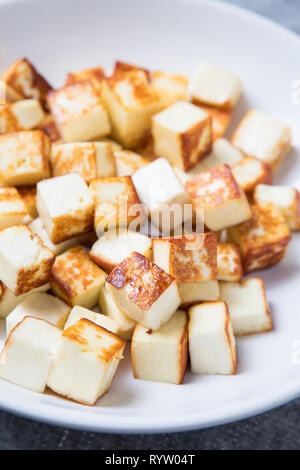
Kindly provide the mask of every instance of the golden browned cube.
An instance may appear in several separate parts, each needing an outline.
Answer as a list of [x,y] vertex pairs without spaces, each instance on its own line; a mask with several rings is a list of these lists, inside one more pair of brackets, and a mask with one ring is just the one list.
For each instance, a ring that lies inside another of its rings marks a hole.
[[286,157],[291,149],[291,129],[272,117],[258,110],[250,110],[241,121],[232,138],[232,143],[246,155],[258,158],[267,163],[275,170]]
[[112,126],[113,136],[125,147],[130,149],[136,146],[145,133],[151,126],[151,116],[161,109],[161,102],[158,96],[149,83],[146,74],[142,71],[133,71],[126,72],[118,72],[103,82],[103,97],[104,103],[108,111]]
[[160,71],[154,71],[151,76],[151,83],[154,89],[161,99],[162,105],[164,108],[169,106],[173,104],[174,102],[185,99],[188,82],[188,77],[180,75],[176,75],[168,74],[164,72]]
[[211,231],[218,231],[245,221],[251,219],[251,210],[245,194],[236,182],[228,165],[224,164],[206,171],[187,181],[186,188],[192,200],[193,206],[196,211],[204,216],[204,223]]
[[82,246],[76,246],[57,256],[51,272],[51,276],[50,281],[52,290],[56,295],[64,300],[70,305],[79,305],[86,308],[91,308],[95,306],[98,301],[100,287],[104,284],[106,276],[105,272],[92,262]]
[[47,94],[52,88],[49,84],[36,69],[30,61],[25,58],[21,58],[11,65],[2,78],[1,79],[25,98],[33,98],[41,102],[44,108],[47,108],[47,99],[46,101]]
[[0,134],[20,131],[24,130],[28,130],[38,128],[45,118],[45,114],[39,101],[32,99],[28,99],[26,100],[18,101],[13,103],[0,106]]
[[111,128],[107,112],[103,105],[102,101],[97,90],[93,85],[91,81],[80,82],[66,86],[58,90],[49,92],[48,97],[48,101],[51,112],[54,117],[57,126],[64,142],[77,142],[91,140],[94,138],[106,136],[110,133]]
[[51,164],[53,176],[59,176],[75,172],[79,173],[86,182],[89,183],[94,179],[115,176],[116,172],[115,159],[110,144],[102,142],[77,142],[71,143],[52,145],[51,159]]
[[254,203],[257,204],[273,203],[281,212],[289,229],[293,231],[297,231],[300,230],[300,195],[298,191],[294,188],[286,186],[271,186],[263,184],[260,184],[255,187],[253,198]]
[[203,104],[198,106],[204,110],[207,114],[211,116],[212,122],[212,140],[215,141],[220,138],[224,135],[229,125],[232,118],[232,111],[224,110],[217,107],[204,105]]
[[91,182],[89,189],[95,203],[95,217],[94,224],[97,235],[100,236],[107,230],[117,227],[125,227],[129,226],[134,230],[142,223],[145,217],[139,198],[130,176],[118,177],[96,179]]
[[217,279],[220,281],[224,281],[239,282],[243,276],[243,272],[242,261],[239,246],[233,243],[223,243],[219,242],[217,246]]
[[114,155],[116,167],[116,173],[118,177],[128,176],[133,174],[136,171],[149,163],[149,160],[136,153],[131,151],[122,150],[114,151]]
[[38,217],[38,214],[36,206],[36,187],[35,185],[33,186],[20,186],[18,187],[18,191],[25,205],[26,209],[30,216],[34,219]]
[[119,307],[127,316],[148,328],[153,330],[157,330],[170,319],[180,305],[181,300],[175,278],[153,263],[147,258],[137,252],[133,252],[131,256],[122,261],[109,275],[106,279],[106,285],[109,292]]
[[25,293],[48,282],[49,281],[51,269],[55,259],[55,256],[51,250],[43,244],[40,238],[35,234],[25,225],[16,225],[5,229],[0,232],[0,278],[11,291],[17,296]]
[[104,77],[105,79],[105,74],[103,68],[101,67],[97,67],[90,69],[82,70],[78,72],[69,73],[67,76],[66,80],[65,85],[72,85],[79,82],[89,80],[93,83],[94,87],[98,90],[99,93],[101,93],[101,88]]
[[39,130],[32,131],[24,131],[6,134],[0,136],[0,157],[1,161],[0,176],[0,183],[6,185],[32,185],[45,178],[50,177],[50,171],[49,160],[51,147],[51,143],[49,138],[46,134]]
[[232,172],[235,179],[240,186],[246,193],[249,198],[251,198],[256,185],[261,184],[272,185],[272,169],[270,165],[257,158],[253,157],[246,157],[232,166]]
[[169,160],[172,165],[186,171],[192,168],[212,151],[212,133],[211,118],[207,113],[189,102],[179,101],[157,114],[152,119],[152,131],[154,142],[154,153],[159,157],[163,157]]
[[2,186],[0,189],[0,230],[7,227],[20,224],[26,224],[30,223],[32,219],[29,214],[22,198],[16,188],[12,187],[8,187]]
[[291,239],[290,232],[280,211],[274,204],[265,204],[263,205],[252,205],[252,217],[249,221],[228,229],[228,237],[233,242],[239,244],[242,256],[244,272],[247,273],[256,270],[266,268],[275,264],[282,260],[286,253],[287,247]]
[[46,230],[52,242],[56,244],[64,241],[78,235],[91,231],[93,226],[94,208],[94,203],[87,186],[82,177],[76,173],[69,174],[47,179],[38,183],[37,188],[37,207],[39,215]]

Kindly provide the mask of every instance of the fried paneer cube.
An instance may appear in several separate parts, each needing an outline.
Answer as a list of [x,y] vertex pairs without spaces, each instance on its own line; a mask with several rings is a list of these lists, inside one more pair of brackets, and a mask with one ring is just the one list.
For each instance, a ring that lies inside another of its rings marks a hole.
[[176,384],[182,384],[186,368],[188,357],[188,317],[186,311],[178,310],[167,323],[162,326],[159,330],[155,331],[150,330],[139,324],[136,325],[133,336],[131,346],[131,358],[134,378],[138,379],[171,383]]
[[21,58],[11,65],[2,78],[2,80],[15,90],[21,95],[26,98],[32,98],[41,102],[44,108],[47,108],[47,102],[46,98],[48,93],[52,88],[42,75],[40,74],[29,60],[25,58]]
[[132,319],[151,329],[156,330],[169,320],[179,306],[181,302],[177,284],[175,279],[147,258],[137,252],[133,252],[131,256],[122,261],[109,275],[106,279],[106,285],[109,292],[119,307]]
[[200,104],[202,105],[197,105],[210,116],[212,120],[212,138],[213,142],[223,137],[229,125],[232,118],[232,111],[221,109],[217,107]]
[[220,296],[219,284],[218,280],[211,280],[207,281],[203,281],[182,283],[178,284],[179,291],[182,299],[181,305],[185,307],[189,305],[196,304],[200,302],[215,301],[219,300]]
[[230,282],[221,282],[220,285],[221,299],[227,303],[234,334],[238,336],[264,332],[271,330],[273,327],[272,320],[266,296],[265,285],[263,279],[257,277],[247,279],[240,283]]
[[95,306],[98,301],[100,287],[104,284],[106,276],[105,272],[92,262],[82,246],[75,246],[57,257],[52,268],[50,281],[52,290],[56,295],[72,306],[77,305],[87,308],[91,308]]
[[61,330],[55,326],[44,320],[27,316],[11,331],[0,356],[0,378],[17,385],[36,392],[42,392],[45,390],[55,354],[56,354],[61,334]]
[[218,231],[248,220],[251,218],[251,210],[245,194],[236,182],[228,165],[224,164],[202,173],[186,182],[186,188],[192,200],[194,210],[203,215],[205,224],[211,231]]
[[38,127],[43,122],[45,115],[42,108],[40,103],[36,100],[32,99],[27,99],[29,100],[24,100],[5,105],[0,107],[0,134],[15,132],[25,130],[30,130]]
[[145,216],[134,185],[130,176],[117,177],[98,179],[92,181],[89,188],[95,204],[95,219],[94,223],[96,232],[99,237],[106,231],[118,227],[125,227],[132,226],[133,230],[144,220]]
[[289,229],[293,231],[297,231],[300,230],[300,195],[298,191],[294,188],[286,186],[269,186],[264,184],[260,184],[255,187],[253,198],[254,203],[260,205],[267,203],[273,203],[281,212]]
[[113,135],[124,147],[129,149],[135,146],[151,126],[151,116],[161,109],[161,102],[159,97],[151,86],[144,71],[138,70],[123,71],[119,70],[114,75],[103,82],[103,97],[104,103],[108,111],[112,126],[112,131]]
[[94,405],[98,399],[107,392],[118,367],[120,361],[123,357],[123,353],[126,343],[121,338],[87,319],[83,318],[71,326],[62,333],[57,352],[55,356],[48,380],[48,386],[55,392],[81,403],[88,405]]
[[238,148],[247,156],[255,157],[267,163],[275,170],[286,157],[291,148],[291,129],[272,117],[258,110],[250,110],[241,121],[232,138],[232,143]]
[[55,259],[55,256],[50,249],[43,244],[40,238],[36,235],[25,225],[16,225],[0,231],[0,279],[16,295],[20,295],[25,293],[48,282],[50,277],[51,269]]
[[44,178],[50,177],[50,172],[49,159],[51,147],[51,143],[49,138],[46,134],[39,130],[32,131],[24,131],[0,135],[0,183],[4,185],[31,185],[36,183]]
[[249,198],[251,198],[253,194],[253,191],[258,184],[272,184],[272,169],[270,165],[257,158],[248,156],[250,157],[246,157],[232,166],[232,171],[233,175],[235,179],[240,186],[246,193]]
[[56,125],[54,117],[49,113],[47,113],[41,123],[36,127],[46,133],[49,137],[51,141],[51,142],[56,143],[62,142],[62,138]]
[[190,198],[175,173],[168,160],[160,158],[141,168],[132,175],[133,182],[140,200],[147,210],[152,223],[164,233],[169,233],[175,228],[182,225],[183,222],[191,217],[190,213],[185,211],[185,205],[190,205]]
[[42,319],[62,329],[66,321],[71,310],[70,306],[58,298],[46,293],[39,292],[29,293],[21,303],[16,306],[6,318],[6,325],[7,337],[13,328],[22,321],[25,317],[29,316]]
[[129,256],[130,256],[133,251],[136,251],[150,259],[152,255],[152,242],[151,238],[138,232],[125,229],[117,230],[111,230],[104,233],[93,245],[89,253],[90,258],[103,269],[108,272],[112,271],[119,263]]
[[183,101],[179,101],[155,115],[152,119],[152,131],[154,142],[154,152],[156,156],[168,159],[171,164],[183,170],[187,171],[192,168],[207,155],[211,152],[212,146],[212,136],[211,117],[204,111],[190,103]]
[[120,177],[125,176],[130,176],[136,171],[149,163],[147,159],[138,154],[134,152],[123,150],[114,151],[114,155],[116,167],[116,175]]
[[38,217],[38,214],[36,206],[36,194],[37,190],[35,185],[31,185],[33,186],[18,186],[18,192],[23,200],[24,203],[27,211],[30,216],[34,219]]
[[233,243],[223,243],[219,242],[217,245],[217,279],[220,281],[225,281],[238,282],[242,279],[243,275],[243,270],[241,257],[240,250],[238,245]]
[[37,186],[37,208],[43,224],[52,242],[56,244],[78,235],[82,234],[91,230],[93,225],[94,207],[94,203],[87,186],[82,177],[76,173],[60,176],[41,181]]
[[189,349],[192,372],[198,374],[212,374],[231,375],[235,373],[236,369],[236,346],[229,314],[227,306],[225,302],[220,301],[218,302],[208,302],[193,306],[189,310],[189,315],[190,319],[189,326]]
[[275,264],[282,260],[286,253],[287,247],[291,239],[290,232],[280,211],[274,204],[265,204],[263,205],[252,205],[252,218],[246,222],[230,228],[228,231],[229,240],[239,245],[243,262],[244,273],[247,273],[259,269],[266,268]]
[[49,236],[47,231],[43,225],[41,217],[38,217],[30,223],[29,226],[33,233],[37,234],[45,245],[57,256],[70,248],[75,247],[80,241],[80,236],[74,237],[56,244],[52,242]]
[[51,112],[55,119],[56,124],[62,137],[64,142],[77,142],[89,140],[98,137],[106,136],[110,133],[111,128],[107,112],[103,105],[102,101],[97,90],[89,80],[66,86],[58,90],[52,91],[48,94],[48,101]]
[[101,88],[104,77],[105,79],[105,74],[103,68],[101,67],[94,67],[96,68],[87,69],[76,72],[70,73],[68,73],[66,80],[65,85],[72,85],[76,83],[88,80],[90,80],[99,93],[101,93]]
[[151,83],[154,89],[160,98],[163,108],[167,107],[173,104],[174,102],[185,99],[188,82],[188,77],[181,75],[168,74],[164,72],[160,71],[154,71],[151,76]]
[[20,224],[27,224],[31,222],[31,218],[27,210],[23,200],[16,188],[12,187],[8,187],[2,186],[0,189],[0,230],[7,227]]
[[79,173],[86,182],[89,183],[94,179],[115,176],[116,170],[114,156],[110,144],[97,142],[77,142],[71,143],[52,145],[51,159],[51,164],[53,176],[59,176],[75,172]]
[[227,164],[232,168],[236,164],[244,160],[244,155],[226,139],[220,138],[213,143],[212,152],[204,159],[191,170],[188,173],[189,178],[200,173],[223,164]]
[[242,86],[240,78],[235,73],[221,67],[207,63],[201,62],[198,67],[195,73],[190,79],[188,87],[188,97],[192,102],[214,106],[231,111],[236,105],[242,94]]

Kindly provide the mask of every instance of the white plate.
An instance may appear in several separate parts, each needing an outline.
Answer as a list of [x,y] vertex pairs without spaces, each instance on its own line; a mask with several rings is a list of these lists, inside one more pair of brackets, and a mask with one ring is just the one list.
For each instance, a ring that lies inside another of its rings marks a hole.
[[[277,116],[293,128],[295,149],[281,169],[278,181],[300,186],[299,150],[300,146],[300,105],[291,104],[292,83],[299,78],[300,41],[295,35],[268,21],[230,5],[212,1],[170,0],[103,0],[70,0],[28,1],[1,0],[0,5],[0,66],[4,68],[16,58],[27,55],[57,87],[63,83],[66,72],[100,64],[108,66],[117,58],[168,71],[190,73],[200,59],[223,65],[239,73],[244,81],[245,97],[235,115],[235,124],[249,106],[258,108]],[[42,421],[74,428],[111,432],[161,432],[193,429],[215,425],[243,418],[265,411],[300,395],[300,324],[299,293],[300,289],[299,260],[300,238],[296,235],[286,258],[282,264],[262,273],[265,280],[275,325],[274,331],[266,334],[255,335],[238,340],[238,371],[236,376],[228,377],[187,375],[183,386],[137,381],[132,378],[128,356],[121,366],[110,392],[93,408],[81,406],[50,395],[35,394],[1,381],[0,386],[0,406],[12,412]]]

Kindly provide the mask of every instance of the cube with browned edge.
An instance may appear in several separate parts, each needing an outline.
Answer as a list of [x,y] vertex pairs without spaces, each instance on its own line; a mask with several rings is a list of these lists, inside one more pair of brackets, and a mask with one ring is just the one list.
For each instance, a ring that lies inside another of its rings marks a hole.
[[212,140],[215,141],[220,138],[224,135],[231,121],[232,117],[232,111],[221,109],[217,107],[200,104],[202,105],[198,105],[201,109],[211,116],[212,122]]
[[188,82],[188,77],[181,75],[168,74],[164,72],[160,71],[154,71],[151,76],[151,83],[154,89],[160,98],[164,108],[169,106],[173,104],[174,102],[185,99]]
[[26,98],[34,98],[42,103],[43,107],[47,108],[47,102],[46,97],[48,93],[52,88],[42,75],[40,74],[29,60],[25,58],[21,58],[12,64],[2,77],[2,80],[15,90],[21,95]]
[[175,278],[167,273],[147,258],[137,252],[133,252],[131,256],[122,261],[109,275],[106,279],[106,285],[109,292],[121,310],[132,319],[151,329],[156,330],[168,321],[175,312],[181,303],[181,299]]
[[20,295],[44,284],[49,281],[51,269],[55,259],[53,252],[43,244],[40,238],[36,235],[25,225],[16,225],[0,231],[0,278],[15,295]]
[[209,154],[212,148],[212,134],[211,117],[204,111],[190,103],[182,101],[179,101],[152,117],[152,131],[154,142],[154,153],[159,157],[167,158],[173,166],[175,166],[186,171],[192,168],[207,155]]
[[236,105],[242,94],[242,86],[240,78],[233,72],[222,67],[207,63],[201,62],[198,67],[195,73],[191,78],[189,82],[187,96],[193,102],[199,104],[205,104],[227,110],[232,110]]
[[52,290],[56,295],[64,300],[70,305],[79,305],[86,308],[93,308],[98,301],[100,287],[104,284],[106,276],[105,272],[92,262],[82,246],[75,246],[57,257],[52,268],[50,281]]
[[42,319],[27,316],[11,331],[8,337],[0,356],[0,378],[19,386],[37,392],[43,392],[46,387],[49,374],[59,343],[61,335],[61,330],[52,324]]
[[132,339],[131,348],[131,357],[133,374],[136,379],[171,383],[174,384],[182,384],[186,368],[188,356],[188,314],[184,311],[178,310],[167,323],[165,323],[158,331],[153,331],[139,324],[136,325]]
[[56,125],[54,117],[51,114],[47,113],[44,118],[37,127],[39,129],[46,133],[49,137],[52,143],[53,142],[58,143],[62,141],[62,138]]
[[179,283],[178,286],[182,301],[181,305],[185,307],[189,305],[196,304],[200,302],[213,301],[217,301],[220,297],[219,284],[218,280],[211,280],[207,281],[203,281],[183,283]]
[[218,302],[208,302],[193,306],[189,310],[189,315],[190,319],[189,326],[189,349],[192,372],[198,374],[212,374],[231,375],[235,373],[236,369],[236,346],[229,314],[226,302],[220,301]]
[[30,130],[38,127],[43,122],[45,115],[42,108],[40,103],[36,100],[32,99],[23,100],[1,106],[0,107],[0,134],[5,133],[15,132],[25,130]]
[[86,182],[89,183],[94,179],[115,176],[116,170],[114,156],[110,144],[97,142],[77,142],[71,143],[52,145],[51,159],[51,164],[53,176],[59,176],[75,172],[79,173]]
[[300,195],[298,190],[294,188],[287,186],[269,186],[264,184],[260,184],[256,186],[254,191],[253,200],[255,204],[259,204],[272,203],[280,210],[284,218],[287,225],[291,231],[296,231],[300,230]]
[[286,253],[288,245],[291,239],[290,230],[286,224],[283,216],[278,208],[272,204],[266,204],[262,205],[252,205],[252,218],[248,221],[239,225],[232,227],[228,230],[228,236],[229,240],[239,245],[243,262],[244,273],[247,273],[255,270],[269,267],[281,261],[284,257]]
[[109,135],[111,128],[107,112],[103,105],[102,101],[97,90],[91,81],[87,80],[66,86],[58,90],[52,91],[48,94],[48,101],[51,112],[55,119],[56,124],[62,137],[64,142],[77,142],[89,140],[94,138]]
[[257,158],[248,156],[240,161],[233,165],[232,170],[233,175],[235,179],[242,189],[246,192],[247,196],[251,199],[253,194],[253,191],[258,184],[265,184],[272,185],[272,169],[270,165],[261,160]]
[[80,237],[78,236],[71,238],[56,244],[52,242],[49,236],[47,231],[43,225],[41,217],[38,217],[32,221],[29,226],[33,233],[37,234],[45,245],[57,256],[70,248],[74,247],[80,243]]
[[191,219],[190,211],[185,211],[186,208],[190,209],[190,199],[184,187],[176,175],[168,160],[160,158],[141,168],[132,175],[133,182],[140,200],[144,204],[152,223],[164,233],[168,234],[177,227],[182,225],[184,221]]
[[59,328],[63,328],[66,321],[71,310],[70,306],[56,297],[52,295],[40,292],[36,292],[32,293],[29,293],[20,304],[18,304],[6,318],[6,326],[7,336],[10,334],[11,330],[27,316],[38,318],[45,320]]
[[18,305],[29,295],[36,292],[47,292],[50,288],[50,283],[43,284],[42,286],[33,289],[23,294],[16,296],[5,284],[0,281],[0,318],[5,318],[11,313],[14,308]]
[[37,207],[39,215],[46,230],[52,242],[56,244],[78,235],[82,234],[91,230],[93,226],[94,208],[94,203],[87,186],[82,177],[76,173],[60,176],[41,181],[37,186]]
[[130,176],[116,177],[96,179],[91,182],[89,189],[95,203],[95,218],[94,223],[96,232],[99,237],[106,231],[118,227],[125,227],[132,226],[133,231],[145,218],[144,212],[141,206],[141,202],[138,196]]
[[251,219],[251,210],[246,195],[236,182],[233,176],[230,167],[226,164],[224,164],[206,171],[187,181],[186,188],[192,200],[194,210],[200,214],[203,214],[205,224],[211,231],[218,231]]
[[49,137],[39,130],[33,131],[24,131],[0,135],[0,157],[1,161],[0,174],[0,183],[4,185],[31,185],[41,180],[50,176],[49,160],[51,145]]
[[7,104],[14,103],[14,102],[24,100],[24,96],[17,92],[16,90],[6,83],[1,79],[0,80],[0,106]]
[[104,77],[105,79],[105,74],[103,68],[101,67],[97,67],[89,69],[88,69],[77,71],[79,72],[68,73],[66,80],[65,85],[70,85],[83,81],[90,80],[99,93],[101,93],[101,88]]
[[273,329],[272,319],[267,300],[265,286],[263,279],[259,277],[254,277],[245,280],[239,283],[233,282],[220,282],[221,299],[226,302],[228,307],[234,335],[239,336],[265,332]]
[[29,214],[27,210],[23,200],[16,188],[12,187],[8,187],[2,186],[0,189],[0,230],[7,227],[24,223],[25,224],[30,223],[32,219]]
[[112,230],[105,232],[93,245],[89,253],[90,258],[103,269],[108,272],[112,271],[121,261],[129,256],[134,251],[136,251],[150,259],[152,255],[152,241],[150,237],[138,232],[125,229],[119,229],[118,231]]
[[102,313],[108,317],[116,322],[120,328],[119,335],[120,336],[127,341],[131,340],[132,336],[136,323],[136,322],[127,316],[118,306],[107,288],[105,284],[100,288],[99,301],[99,306]]
[[38,214],[36,206],[36,185],[32,185],[30,186],[18,186],[18,191],[25,205],[26,209],[30,216],[34,219],[38,217]]
[[87,319],[96,324],[117,335],[122,337],[122,332],[121,328],[115,320],[106,315],[101,313],[97,313],[89,309],[79,306],[74,306],[71,311],[66,323],[65,322],[64,330],[65,330],[83,318]]
[[232,138],[232,143],[243,152],[246,156],[250,156],[258,158],[267,163],[275,170],[288,154],[291,148],[291,132],[290,128],[268,115],[258,110],[250,110],[241,121]]
[[213,233],[204,233],[195,235],[165,238],[153,239],[153,261],[159,266],[174,277],[175,277],[178,283],[184,283],[206,281],[216,279],[217,269],[217,236]]
[[114,155],[116,167],[116,175],[121,177],[131,175],[136,171],[149,163],[149,160],[140,155],[136,153],[131,151],[122,150],[114,151]]
[[123,358],[123,353],[126,342],[118,336],[102,327],[92,322],[87,319],[83,318],[68,328],[62,333],[61,338],[48,379],[48,386],[54,391],[60,394],[83,404],[90,405],[94,405],[98,399],[108,391],[121,359]]
[[144,75],[148,82],[150,79],[151,74],[149,70],[143,67],[133,64],[117,60],[115,63],[114,68],[113,74],[114,76],[118,75],[123,76],[127,74],[129,74],[129,75],[133,72],[139,72]]
[[239,282],[243,276],[243,272],[242,261],[239,246],[233,243],[226,243],[218,242],[217,249],[217,279],[220,281],[224,281]]
[[112,134],[123,146],[130,149],[135,146],[151,126],[151,115],[161,110],[161,102],[159,97],[151,86],[144,71],[140,70],[132,70],[123,72],[119,70],[114,75],[103,82],[102,94],[105,105],[108,111],[112,126]]

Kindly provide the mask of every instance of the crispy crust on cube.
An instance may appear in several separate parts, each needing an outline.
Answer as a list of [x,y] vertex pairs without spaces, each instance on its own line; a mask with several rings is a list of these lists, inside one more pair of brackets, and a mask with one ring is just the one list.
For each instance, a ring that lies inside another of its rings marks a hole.
[[[106,278],[106,282],[110,283],[115,289],[120,289],[130,284],[131,290],[128,295],[128,298],[142,310],[147,311],[166,289],[175,281],[174,277],[167,273],[138,252],[133,252],[131,256],[122,261]],[[149,278],[145,281],[142,276],[147,273]]]
[[70,73],[68,73],[65,84],[66,86],[75,84],[82,81],[91,80],[96,89],[100,92],[101,90],[101,86],[102,82],[105,77],[105,75],[104,71],[102,67],[96,67],[90,69],[82,70],[78,72]]
[[[46,98],[47,94],[52,88],[46,80],[40,75],[32,64],[25,58],[21,58],[11,65],[2,78],[3,81],[9,85],[14,89],[21,95],[27,98],[34,98],[39,100],[42,104],[45,109],[47,109],[47,103]],[[24,76],[24,73],[28,75],[30,85],[28,87],[36,91],[30,92],[26,91],[26,87],[22,86],[22,79],[20,82],[20,77]]]
[[[193,206],[201,205],[205,207],[212,207],[220,205],[226,201],[239,198],[242,196],[242,192],[235,180],[232,174],[230,167],[226,164],[221,165],[213,168],[202,173],[187,181],[186,188],[192,200]],[[222,186],[217,189],[215,188],[212,190],[210,186],[217,180],[225,182]]]
[[239,244],[243,261],[244,272],[247,273],[259,269],[267,268],[281,261],[285,255],[287,247],[291,239],[290,232],[280,211],[272,204],[266,204],[262,205],[252,205],[252,219],[228,230],[229,239]]
[[18,186],[18,191],[24,202],[26,208],[29,214],[32,218],[36,218],[38,217],[38,213],[36,207],[36,195],[37,189],[36,191],[36,186]]
[[241,255],[240,250],[238,245],[234,243],[217,243],[217,255],[218,259],[217,272],[217,279],[220,280],[231,280],[229,281],[237,282],[241,280],[243,276],[243,271]]
[[158,97],[154,91],[150,86],[144,74],[139,71],[133,71],[122,73],[117,73],[110,77],[105,80],[110,89],[114,92],[114,98],[118,101],[120,105],[126,109],[131,107],[126,106],[123,102],[118,93],[115,93],[114,91],[118,84],[124,81],[128,83],[131,87],[133,94],[134,99],[142,106],[152,105],[154,101],[158,101]]
[[[207,155],[212,151],[212,121],[210,115],[207,118],[194,126],[184,133],[180,134],[181,148],[181,152],[183,160],[183,165],[185,172],[191,169]],[[195,153],[195,149],[198,149],[197,153]],[[205,138],[203,141],[203,134]],[[201,148],[198,147],[201,145]]]
[[[212,120],[212,138],[213,142],[220,138],[224,135],[229,124],[232,118],[232,111],[226,110],[211,106],[201,104],[200,106],[198,103],[198,108],[199,107],[209,114]],[[197,103],[193,103],[196,104],[197,106]]]
[[78,293],[76,289],[76,282],[79,280],[84,291],[94,282],[95,278],[101,276],[105,277],[105,273],[95,264],[92,262],[82,246],[77,246],[70,249],[61,255],[57,257],[51,271],[50,283],[53,288],[60,293],[63,299],[72,306],[72,300]]
[[87,210],[83,212],[78,210],[73,214],[75,215],[67,214],[57,217],[55,217],[53,230],[51,234],[51,239],[54,244],[56,244],[69,239],[77,235],[80,235],[91,231],[93,226],[94,212],[94,207],[92,204]]
[[[235,164],[232,168],[232,172],[236,180],[242,189],[246,192],[247,196],[251,198],[254,189],[257,184],[267,184],[272,185],[272,167],[267,163],[255,157],[248,156],[243,159]],[[241,181],[239,177],[239,171],[251,163],[252,162],[258,164],[261,169],[260,175],[259,173],[254,180],[249,179],[245,184]]]
[[150,80],[150,72],[148,69],[138,66],[120,61],[116,61],[115,64],[113,75],[123,75],[128,73],[129,72],[144,72],[145,75],[148,80]]
[[84,338],[82,334],[86,328],[92,328],[97,331],[97,338],[100,340],[103,334],[105,336],[109,336],[116,342],[109,349],[105,348],[101,348],[98,355],[99,359],[107,363],[111,362],[113,358],[119,355],[121,360],[122,353],[126,343],[122,338],[97,324],[85,318],[83,318],[78,321],[62,332],[62,336],[70,340],[80,344],[84,346],[88,347],[88,341]]
[[57,145],[52,147],[51,160],[51,165],[53,176],[59,176],[74,172],[78,172],[87,183],[88,183],[97,177],[96,161],[95,154],[95,147],[93,143],[79,143],[72,146],[68,154],[66,156],[65,147],[66,143],[61,146]]

